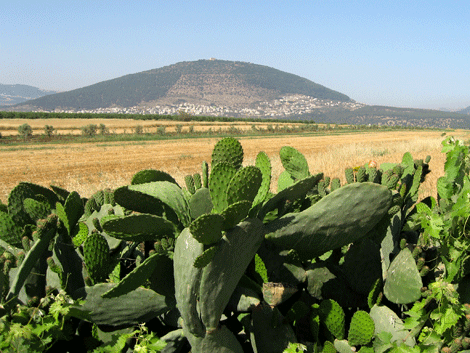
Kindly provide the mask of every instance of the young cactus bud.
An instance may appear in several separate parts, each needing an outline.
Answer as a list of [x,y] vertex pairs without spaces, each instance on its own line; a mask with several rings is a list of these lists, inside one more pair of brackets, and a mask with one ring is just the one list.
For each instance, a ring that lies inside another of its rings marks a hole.
[[463,349],[467,349],[470,348],[470,337],[464,337],[462,340],[462,347]]
[[16,262],[16,267],[20,266],[23,261],[25,258],[25,253],[23,251],[19,251],[21,252],[18,252]]
[[31,249],[31,244],[30,240],[27,236],[23,236],[21,242],[22,240],[22,246],[26,253],[27,252]]
[[367,181],[368,178],[365,167],[361,166],[358,170],[356,176],[356,181],[359,182],[363,182]]
[[57,265],[52,257],[48,257],[47,259],[47,263],[49,267],[49,269],[53,272],[58,273],[56,274],[60,274],[62,273],[62,269]]
[[353,168],[346,168],[345,171],[346,180],[348,184],[354,183],[355,181],[354,172]]
[[393,190],[396,189],[398,181],[399,181],[399,176],[396,174],[392,174],[389,179],[386,185],[388,185],[387,186],[389,190]]
[[325,188],[328,188],[330,184],[331,178],[329,177],[325,177],[324,180]]
[[423,266],[423,268],[421,269],[419,273],[421,277],[425,277],[429,272],[430,270],[429,266]]
[[331,192],[332,192],[340,188],[341,187],[341,183],[339,178],[334,178],[331,182]]
[[400,241],[400,249],[402,250],[406,247],[407,243],[406,239],[404,238],[403,237]]
[[203,160],[202,165],[202,187],[207,188],[209,187],[209,167],[207,162]]
[[418,257],[422,252],[423,251],[421,246],[417,245],[413,250],[412,255],[415,260],[418,258]]
[[417,259],[417,268],[419,272],[423,267],[425,263],[425,258],[423,257],[421,257]]
[[325,183],[325,181],[323,180],[318,183],[318,193],[321,197],[325,197],[327,194]]
[[192,175],[186,175],[184,179],[186,186],[186,187],[190,194],[194,194],[196,191],[195,183]]
[[193,179],[195,187],[196,190],[200,189],[202,187],[202,183],[201,176],[199,173],[195,173],[193,176]]
[[378,173],[376,168],[375,167],[373,168],[369,168],[368,175],[368,181],[371,182],[378,183]]

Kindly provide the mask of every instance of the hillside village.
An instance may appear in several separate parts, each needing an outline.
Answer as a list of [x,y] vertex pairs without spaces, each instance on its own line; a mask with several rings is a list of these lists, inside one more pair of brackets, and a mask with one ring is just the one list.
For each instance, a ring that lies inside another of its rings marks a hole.
[[309,114],[323,108],[332,108],[336,107],[348,110],[356,110],[366,105],[355,102],[344,102],[320,99],[298,94],[281,97],[269,102],[261,102],[253,107],[249,107],[208,105],[184,102],[179,104],[159,104],[143,106],[136,106],[125,108],[118,107],[102,108],[88,110],[84,109],[80,110],[71,110],[55,109],[54,112],[104,113],[139,114],[150,114],[173,115],[183,112],[193,115],[212,116],[254,117],[264,117],[281,118]]

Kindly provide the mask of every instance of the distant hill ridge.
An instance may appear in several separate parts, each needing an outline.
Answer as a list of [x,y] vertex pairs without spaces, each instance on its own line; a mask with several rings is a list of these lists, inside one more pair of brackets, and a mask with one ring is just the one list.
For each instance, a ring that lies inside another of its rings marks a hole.
[[33,99],[51,94],[58,93],[54,91],[49,91],[35,87],[27,85],[17,84],[0,84],[0,106],[5,105],[13,105],[24,102],[24,101]]
[[228,105],[232,106],[253,104],[262,101],[269,101],[287,94],[300,94],[317,98],[346,102],[352,101],[348,96],[296,75],[288,73],[270,67],[245,62],[210,59],[178,63],[160,68],[123,76],[78,89],[39,98],[27,102],[28,106],[47,110],[62,109],[92,109],[112,107],[131,107],[150,103],[173,104],[184,102],[211,105]]

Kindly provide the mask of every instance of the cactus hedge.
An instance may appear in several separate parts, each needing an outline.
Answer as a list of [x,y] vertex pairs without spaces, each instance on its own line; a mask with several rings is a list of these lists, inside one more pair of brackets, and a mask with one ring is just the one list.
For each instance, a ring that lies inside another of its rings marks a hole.
[[[416,160],[407,152],[400,163],[385,163],[379,167],[373,162],[357,167],[345,166],[345,183],[310,169],[306,158],[292,146],[280,148],[280,157],[284,170],[273,188],[271,161],[263,151],[258,154],[255,165],[245,165],[241,143],[231,137],[216,142],[211,162],[202,164],[201,172],[186,176],[182,186],[167,172],[151,169],[137,172],[127,185],[111,190],[102,190],[87,198],[57,187],[49,188],[21,181],[11,192],[7,204],[0,207],[0,339],[0,351],[11,351],[23,345],[32,351],[55,349],[67,340],[81,351],[110,352],[130,352],[146,345],[148,351],[175,352],[403,352],[463,351],[470,348],[470,303],[470,255],[468,216],[470,210],[469,153],[462,143],[449,139],[443,143],[447,154],[446,173],[438,182],[438,196],[419,200],[419,188],[429,171],[429,160]],[[29,335],[18,337],[28,328]]]

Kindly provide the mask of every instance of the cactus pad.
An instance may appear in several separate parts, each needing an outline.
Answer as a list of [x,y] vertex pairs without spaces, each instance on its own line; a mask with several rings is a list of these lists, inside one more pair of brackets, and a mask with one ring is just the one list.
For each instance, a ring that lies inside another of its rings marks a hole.
[[215,255],[217,251],[217,245],[213,245],[205,250],[201,255],[196,258],[193,264],[194,268],[203,268],[209,264],[211,262]]
[[131,183],[133,185],[159,181],[165,181],[177,184],[174,178],[169,174],[163,171],[150,169],[148,170],[143,170],[136,173],[133,177]]
[[304,155],[297,150],[293,147],[289,146],[283,146],[280,151],[280,156],[281,162],[286,171],[288,171],[291,176],[296,179],[304,179],[310,175],[307,161]]
[[319,313],[321,321],[327,328],[336,339],[340,340],[344,339],[345,335],[345,314],[341,306],[335,301],[331,299],[321,301],[319,309]]
[[189,206],[191,217],[195,219],[204,214],[210,213],[213,208],[213,204],[211,198],[209,188],[201,187],[192,195],[189,201]]
[[213,244],[219,241],[223,235],[222,233],[224,222],[224,217],[218,214],[206,214],[199,217],[193,221],[189,227],[189,229],[193,237],[199,242],[203,244],[208,245]]
[[212,167],[212,171],[210,175],[209,184],[209,189],[211,198],[214,208],[218,212],[222,212],[228,205],[226,190],[232,178],[236,173],[236,169],[230,163],[221,162]]
[[391,193],[386,187],[373,183],[366,182],[349,184],[328,195],[307,209],[299,213],[288,214],[266,225],[269,233],[265,237],[281,249],[295,249],[302,258],[311,258],[321,255],[327,251],[335,249],[353,242],[365,236],[380,220],[386,213],[391,205],[392,197]]
[[232,228],[248,216],[251,206],[251,202],[249,201],[243,200],[232,204],[225,209],[221,214],[224,218],[224,223],[223,228],[226,230]]
[[232,137],[228,137],[222,139],[218,141],[214,147],[212,154],[212,169],[217,164],[222,162],[231,164],[235,169],[239,169],[242,165],[243,159],[244,154],[243,149],[239,141]]
[[389,301],[398,304],[407,304],[418,300],[421,296],[421,288],[423,287],[423,283],[415,261],[410,250],[406,247],[394,258],[387,272],[387,276],[384,287],[384,294]]
[[262,183],[262,174],[259,168],[252,166],[248,166],[238,170],[235,175],[231,179],[226,191],[227,195],[227,199],[228,205],[232,204],[239,201],[246,200],[252,202],[255,198],[259,190]]
[[356,311],[351,320],[350,326],[348,334],[348,340],[349,344],[353,346],[360,345],[365,345],[369,343],[372,339],[375,330],[375,326],[374,322],[367,312],[363,311]]
[[154,241],[164,236],[168,236],[172,237],[175,229],[173,223],[161,217],[148,214],[132,214],[130,215],[121,217],[117,216],[111,216],[105,217],[101,220],[101,224],[105,233],[118,239],[137,242],[146,241]]
[[104,282],[107,277],[109,273],[110,258],[108,242],[106,240],[102,235],[96,232],[94,232],[88,236],[83,245],[83,251],[85,263],[88,273],[92,280],[96,283],[100,282]]

